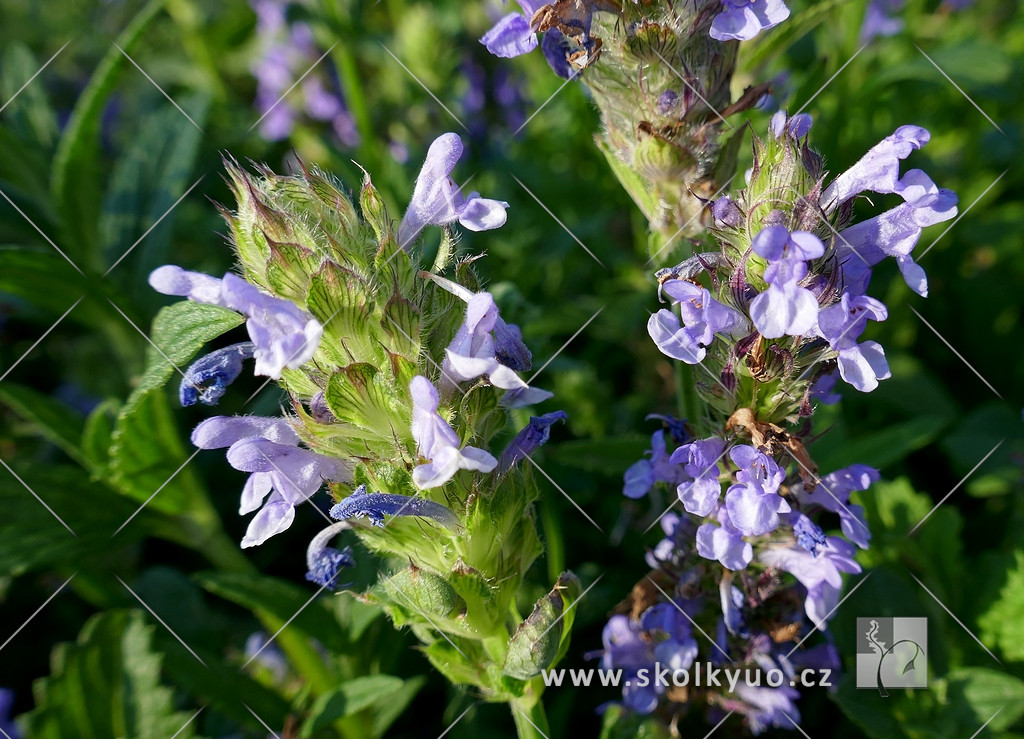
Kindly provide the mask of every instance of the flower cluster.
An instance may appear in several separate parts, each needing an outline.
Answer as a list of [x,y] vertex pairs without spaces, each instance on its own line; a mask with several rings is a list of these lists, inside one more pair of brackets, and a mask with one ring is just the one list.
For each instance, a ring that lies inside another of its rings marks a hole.
[[[331,524],[313,538],[306,550],[307,579],[325,589],[346,588],[339,575],[354,564],[353,548],[330,545],[343,531],[355,535],[367,548],[407,567],[383,574],[380,582],[360,597],[385,609],[397,625],[414,624],[432,662],[455,682],[470,683],[494,700],[531,700],[529,682],[553,661],[569,631],[554,625],[576,578],[564,574],[532,625],[555,649],[539,657],[530,633],[510,627],[508,617],[524,574],[542,550],[531,511],[538,492],[530,465],[520,463],[548,440],[551,426],[567,417],[561,410],[534,417],[493,455],[487,448],[510,423],[508,409],[540,404],[553,394],[527,384],[518,373],[530,370],[532,357],[517,326],[503,320],[493,296],[481,288],[468,260],[454,260],[453,223],[476,231],[504,225],[508,203],[463,193],[450,177],[463,150],[461,138],[450,132],[433,141],[397,231],[367,176],[360,193],[359,211],[336,182],[315,169],[285,178],[262,169],[255,177],[228,163],[228,175],[238,201],[236,212],[224,211],[241,269],[218,278],[167,265],[150,274],[150,284],[161,293],[189,298],[201,315],[242,314],[250,340],[211,351],[182,372],[181,403],[216,405],[252,358],[255,373],[276,379],[289,398],[283,417],[213,416],[198,424],[191,440],[200,449],[225,449],[229,465],[249,475],[241,490],[240,515],[255,513],[240,545],[254,548],[291,527],[303,502],[314,503],[325,488]],[[434,273],[417,269],[417,241],[424,227],[445,227]],[[505,674],[493,664],[506,651]],[[454,261],[452,279],[440,275]]]
[[[928,280],[911,255],[923,228],[955,216],[957,196],[936,186],[919,168],[900,173],[900,162],[929,141],[926,129],[902,125],[846,171],[829,180],[809,143],[810,118],[775,114],[766,140],[755,140],[755,160],[744,190],[708,203],[719,251],[702,253],[655,275],[671,306],[650,316],[648,332],[662,354],[700,369],[695,387],[708,411],[675,432],[680,423],[665,417],[667,429],[655,432],[649,456],[625,472],[623,494],[640,499],[656,486],[668,486],[685,513],[664,513],[661,521],[666,537],[647,554],[655,590],[640,588],[605,628],[604,665],[632,671],[673,660],[685,672],[700,653],[709,661],[750,671],[752,678],[774,668],[791,677],[800,666],[838,666],[828,643],[828,621],[840,598],[844,575],[862,571],[853,554],[871,542],[863,509],[850,498],[879,480],[878,470],[858,464],[821,476],[805,444],[814,402],[835,402],[836,376],[865,393],[890,375],[884,351],[877,342],[861,338],[870,320],[885,320],[887,307],[866,294],[874,264],[891,255],[911,290],[926,296]],[[702,697],[712,709],[740,711],[755,734],[771,726],[791,728],[799,722],[796,691],[788,681],[779,686],[758,685]],[[634,682],[623,694],[624,707],[669,718],[683,709],[688,695]],[[896,195],[902,202],[872,218],[855,223],[854,200],[864,192]],[[713,644],[689,643],[691,623],[716,636]],[[804,639],[817,631],[813,648]]]

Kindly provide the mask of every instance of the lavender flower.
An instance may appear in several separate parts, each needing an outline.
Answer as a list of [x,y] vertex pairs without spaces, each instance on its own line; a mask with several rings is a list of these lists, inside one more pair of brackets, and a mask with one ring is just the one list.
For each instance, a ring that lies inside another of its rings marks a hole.
[[499,464],[494,457],[484,450],[469,446],[460,449],[460,439],[448,423],[438,414],[439,396],[435,387],[424,376],[415,376],[409,385],[413,403],[412,433],[417,445],[417,453],[424,461],[413,470],[413,482],[421,490],[443,485],[460,469],[490,472]]
[[752,733],[756,735],[772,727],[788,729],[799,725],[800,714],[793,702],[800,694],[791,686],[783,685],[777,688],[746,685],[743,681],[738,681],[734,694],[743,701],[739,706],[730,702],[729,707],[744,715]]
[[498,466],[499,471],[507,471],[520,459],[530,456],[537,449],[548,441],[550,434],[550,427],[557,422],[564,422],[567,418],[567,414],[563,411],[556,411],[537,417],[531,417],[528,423],[512,440],[503,451],[499,457]]
[[673,670],[685,671],[692,665],[697,655],[698,647],[692,631],[691,624],[674,603],[659,603],[647,610],[641,618],[641,626],[654,640],[653,655],[656,661]]
[[769,456],[748,445],[736,445],[730,451],[730,458],[739,468],[736,476],[738,483],[728,487],[725,498],[725,504],[732,526],[742,534],[753,536],[769,533],[779,525],[779,514],[790,512],[790,506],[777,492],[786,475],[784,470]]
[[466,318],[446,350],[446,357],[442,364],[442,373],[447,378],[459,381],[467,381],[485,375],[494,386],[508,390],[527,390],[528,386],[511,368],[499,360],[499,356],[509,362],[523,367],[523,360],[529,362],[530,354],[523,344],[518,327],[506,325],[502,320],[499,328],[498,310],[490,293],[482,292],[471,296],[467,304]]
[[812,510],[816,507],[838,514],[842,532],[849,540],[863,549],[867,549],[871,538],[871,533],[867,525],[863,508],[849,501],[850,494],[855,491],[864,491],[881,478],[878,470],[864,464],[855,464],[823,476],[810,494],[798,487],[797,496],[805,510]]
[[776,139],[781,139],[784,135],[794,140],[805,138],[812,127],[813,119],[811,115],[803,113],[790,117],[782,110],[775,112],[770,120],[769,130]]
[[480,40],[490,53],[503,58],[511,58],[530,52],[538,46],[537,34],[531,27],[531,20],[537,11],[547,3],[542,0],[520,0],[519,4],[524,13],[510,13],[501,18]]
[[743,539],[743,534],[732,523],[728,509],[724,506],[719,506],[712,516],[720,524],[704,523],[698,528],[696,534],[696,550],[699,555],[707,559],[719,561],[726,568],[732,570],[742,570],[753,560],[753,549],[751,544]]
[[663,309],[652,315],[648,322],[648,332],[659,348],[666,355],[689,364],[699,364],[706,355],[706,350],[717,333],[729,333],[742,329],[747,322],[740,313],[712,298],[708,290],[683,280],[669,279],[662,284],[662,289],[678,304],[682,322],[673,312]]
[[277,645],[272,642],[265,632],[254,632],[246,640],[244,648],[244,654],[248,659],[246,665],[253,663],[254,667],[259,666],[269,671],[275,682],[279,683],[284,681],[288,674],[289,666],[286,657]]
[[836,178],[822,193],[822,203],[829,212],[842,203],[864,191],[883,193],[895,192],[899,177],[899,162],[909,156],[913,151],[922,148],[930,139],[930,133],[922,127],[911,125],[904,125],[874,146],[854,165]]
[[171,264],[155,269],[149,276],[149,284],[159,292],[169,295],[184,296],[194,301],[229,308],[247,316],[246,327],[254,346],[255,373],[279,379],[285,368],[295,369],[309,361],[318,348],[323,329],[319,322],[290,301],[262,293],[254,286],[232,273],[227,273],[221,280],[204,274],[187,271]]
[[825,405],[832,405],[841,401],[841,395],[835,392],[835,387],[838,377],[835,371],[820,375],[809,388],[809,397],[816,400]]
[[682,478],[681,470],[677,464],[671,462],[667,449],[664,430],[659,430],[652,434],[651,441],[651,449],[644,453],[649,455],[649,459],[641,459],[629,467],[624,474],[623,494],[627,497],[637,499],[647,494],[652,486],[657,482],[664,482],[676,485]]
[[250,523],[242,543],[243,548],[260,545],[272,536],[288,528],[294,519],[294,508],[310,498],[326,480],[348,480],[351,473],[350,464],[329,458],[298,446],[299,438],[286,420],[272,418],[219,416],[204,420],[192,432],[192,441],[195,446],[205,449],[228,447],[227,458],[233,468],[251,473],[243,488],[239,513],[243,515],[260,510]]
[[854,548],[850,543],[838,537],[826,537],[826,543],[818,548],[817,553],[812,553],[799,546],[792,547],[770,546],[760,550],[758,557],[761,562],[769,566],[790,572],[807,590],[805,609],[808,618],[820,629],[827,629],[827,619],[838,604],[842,583],[841,573],[860,573],[861,567],[853,558]]
[[957,196],[949,190],[939,189],[923,171],[916,169],[907,172],[897,183],[893,190],[906,202],[871,219],[856,224],[842,231],[836,244],[836,257],[842,260],[845,286],[850,292],[863,293],[870,278],[870,268],[887,256],[893,256],[906,282],[917,294],[927,297],[928,285],[924,271],[914,262],[911,252],[918,242],[923,228],[951,219],[957,214]]
[[892,36],[900,32],[904,25],[903,21],[895,16],[905,6],[905,0],[870,0],[866,9],[860,32],[860,43],[863,45],[880,36]]
[[252,358],[255,348],[253,343],[245,342],[226,347],[206,355],[189,366],[185,373],[179,388],[179,397],[181,405],[187,407],[199,402],[208,405],[216,405],[225,392],[227,387],[238,377],[243,367],[243,360]]
[[[518,0],[524,13],[511,13],[500,19],[479,41],[494,55],[507,58],[515,57],[532,51],[538,44],[537,32],[545,32],[541,44],[543,53],[551,68],[562,78],[569,79],[575,76],[570,60],[578,67],[585,68],[596,59],[600,52],[600,44],[590,36],[593,8],[591,2],[549,3],[539,0]],[[537,14],[543,7],[549,12],[547,18]]]
[[683,471],[687,479],[680,481],[676,489],[678,497],[688,512],[697,515],[708,516],[718,502],[721,491],[721,484],[718,479],[721,472],[718,462],[725,449],[725,441],[719,438],[713,437],[708,439],[695,441],[680,447],[671,455],[670,462],[683,465]]
[[463,145],[460,137],[454,133],[446,133],[436,139],[430,146],[422,168],[417,178],[409,205],[399,227],[398,239],[402,248],[407,248],[426,225],[445,225],[457,221],[467,228],[474,231],[489,230],[501,227],[507,219],[505,211],[508,207],[507,202],[481,198],[475,191],[465,197],[450,176],[463,152]]
[[877,342],[869,341],[858,344],[857,340],[865,328],[868,318],[879,321],[887,319],[887,308],[880,302],[867,296],[852,297],[849,293],[843,293],[840,303],[821,310],[818,316],[817,331],[837,353],[837,363],[842,379],[862,392],[869,392],[877,387],[878,380],[888,378],[890,374],[883,348]]
[[777,25],[789,17],[790,11],[782,0],[722,0],[723,9],[713,20],[710,32],[711,37],[719,41],[738,40],[750,40],[761,32]]
[[804,231],[789,232],[784,226],[768,226],[757,234],[751,243],[754,252],[769,262],[763,276],[769,288],[755,297],[750,306],[750,315],[754,325],[765,338],[778,338],[785,335],[799,336],[805,334],[814,326],[818,310],[818,301],[810,290],[798,285],[808,274],[807,261],[824,255],[824,246],[814,234]]

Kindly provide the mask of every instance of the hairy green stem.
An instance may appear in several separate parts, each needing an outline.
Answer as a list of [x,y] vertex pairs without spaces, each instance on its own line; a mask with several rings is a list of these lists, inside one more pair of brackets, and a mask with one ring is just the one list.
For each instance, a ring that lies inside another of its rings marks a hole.
[[531,704],[526,698],[510,702],[511,708],[517,732],[517,738],[522,739],[544,739],[550,736],[550,730],[543,704],[539,697],[535,697]]

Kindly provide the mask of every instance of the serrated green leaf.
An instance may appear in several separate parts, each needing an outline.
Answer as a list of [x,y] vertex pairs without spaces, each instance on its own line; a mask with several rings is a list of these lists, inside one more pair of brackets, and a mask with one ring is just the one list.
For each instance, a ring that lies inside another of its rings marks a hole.
[[1004,579],[996,598],[983,612],[978,619],[980,630],[980,637],[985,643],[996,646],[1007,660],[1024,663],[1024,619],[1020,618],[1024,610],[1024,550],[1017,550],[1012,554],[987,563],[991,565],[983,571],[994,573],[1006,573],[1000,576]]
[[111,482],[125,494],[145,501],[159,491],[149,504],[156,510],[178,514],[189,509],[190,502],[203,495],[201,483],[188,468],[178,470],[189,456],[184,448],[163,386],[185,366],[207,342],[242,323],[243,316],[219,307],[184,301],[162,308],[155,318],[150,337],[159,350],[150,345],[147,354],[146,369],[138,385],[121,410],[112,434],[108,471]]
[[975,725],[979,726],[992,718],[988,726],[993,732],[1008,728],[1024,714],[1024,681],[1005,673],[985,668],[968,667],[951,671],[946,678],[949,699],[961,726],[966,730]]
[[117,737],[195,736],[195,727],[189,723],[190,713],[174,711],[173,691],[160,683],[161,657],[152,647],[153,627],[146,624],[142,614],[136,611],[109,611],[95,616],[87,622],[76,642],[56,645],[51,656],[51,674],[34,683],[36,708],[23,716],[28,735],[42,739]]
[[149,336],[155,346],[150,345],[147,350],[146,368],[137,388],[127,402],[122,416],[131,411],[133,404],[152,389],[162,387],[179,369],[183,371],[205,344],[243,323],[244,317],[226,308],[187,301],[181,301],[161,309],[154,319]]
[[65,564],[79,569],[100,561],[110,552],[131,544],[152,531],[152,514],[144,509],[116,538],[111,536],[136,510],[137,504],[127,500],[101,484],[92,482],[78,468],[67,465],[38,465],[26,463],[11,463],[12,471],[74,530],[74,535],[7,470],[0,469],[0,508],[3,512],[3,534],[0,538],[0,572],[17,574]]
[[109,461],[109,454],[114,426],[120,407],[120,403],[112,398],[98,404],[87,417],[82,431],[81,444],[82,453],[86,456],[95,469],[104,469]]
[[387,675],[374,675],[354,678],[342,684],[335,690],[319,697],[311,707],[309,717],[304,723],[300,733],[300,737],[312,737],[315,732],[328,726],[335,721],[371,708],[376,710],[387,705],[397,696],[404,686],[404,682],[401,678]]

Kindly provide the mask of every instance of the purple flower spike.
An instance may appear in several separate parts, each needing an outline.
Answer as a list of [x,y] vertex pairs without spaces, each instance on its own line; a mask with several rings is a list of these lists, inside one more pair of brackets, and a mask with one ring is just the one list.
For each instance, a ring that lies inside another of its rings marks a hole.
[[840,204],[860,193],[866,191],[881,193],[895,193],[899,177],[899,162],[907,157],[915,150],[924,146],[930,140],[930,133],[922,127],[911,125],[904,125],[873,147],[855,164],[845,172],[839,175],[823,192],[821,200],[827,210],[831,211]]
[[731,333],[743,328],[747,322],[740,313],[712,298],[708,290],[684,280],[670,279],[663,282],[662,289],[678,304],[682,321],[671,311],[663,309],[652,315],[648,323],[648,332],[659,348],[666,355],[689,364],[698,364],[706,355],[706,347],[712,342],[715,333]]
[[185,372],[179,390],[179,399],[182,406],[187,407],[199,402],[208,405],[216,405],[225,392],[227,387],[238,377],[243,367],[243,360],[253,358],[254,344],[246,342],[229,346],[206,355],[193,363]]
[[196,302],[226,307],[247,316],[246,328],[254,345],[255,373],[279,379],[284,368],[296,369],[310,360],[318,347],[323,330],[318,321],[291,302],[261,292],[255,287],[236,275],[228,273],[221,280],[199,273],[187,271],[173,265],[167,265],[154,270],[149,277],[149,284],[160,293],[171,295],[184,296]]
[[411,516],[431,519],[449,529],[454,530],[458,528],[458,518],[451,510],[435,502],[418,497],[381,493],[368,493],[365,485],[359,485],[352,494],[330,509],[330,517],[340,520],[367,517],[374,526],[385,527],[385,516]]
[[426,461],[413,470],[413,481],[419,489],[427,489],[443,485],[460,469],[490,472],[497,466],[497,460],[484,450],[469,446],[460,449],[460,439],[450,425],[438,414],[439,396],[435,387],[424,376],[415,376],[409,385],[413,403],[412,433],[417,445],[417,454]]
[[328,546],[329,541],[342,531],[349,528],[348,522],[342,522],[332,525],[323,530],[312,539],[307,549],[307,569],[306,580],[331,589],[337,587],[337,579],[340,569],[354,567],[356,563],[350,547],[339,550]]
[[782,0],[722,0],[723,10],[715,17],[710,30],[711,37],[720,41],[752,39],[762,31],[773,27],[789,17],[790,11]]
[[812,291],[798,284],[808,275],[807,261],[824,255],[824,245],[813,233],[801,231],[789,232],[784,226],[767,226],[755,236],[752,243],[753,252],[769,261],[763,276],[769,288],[754,298],[750,306],[750,315],[755,326],[765,338],[778,338],[785,335],[800,336],[810,331],[815,324],[818,311],[818,302]]
[[431,145],[415,184],[411,200],[399,227],[398,239],[402,248],[407,248],[426,225],[446,225],[457,221],[469,230],[478,231],[498,228],[506,222],[508,202],[481,198],[475,191],[465,197],[450,176],[463,152],[463,145],[460,137],[454,133],[446,133],[436,139]]
[[507,471],[520,459],[529,456],[538,448],[548,441],[550,434],[550,427],[557,422],[564,422],[567,418],[567,414],[563,411],[557,411],[537,417],[532,417],[528,423],[513,439],[499,457],[498,470]]
[[843,293],[840,303],[824,309],[819,313],[817,331],[837,353],[837,362],[842,379],[862,392],[869,392],[877,387],[879,380],[888,378],[890,373],[883,349],[877,342],[869,341],[858,344],[857,340],[865,328],[868,318],[878,321],[887,319],[887,309],[881,302],[864,295],[853,297],[848,293]]

